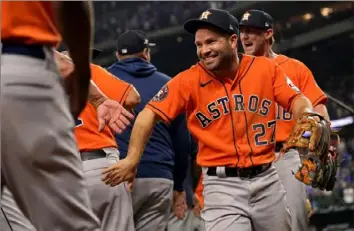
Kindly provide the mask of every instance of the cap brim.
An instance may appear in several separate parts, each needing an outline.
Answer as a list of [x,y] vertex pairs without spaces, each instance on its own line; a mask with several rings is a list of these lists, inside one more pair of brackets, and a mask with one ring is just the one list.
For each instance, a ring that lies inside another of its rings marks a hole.
[[94,49],[90,49],[92,53],[92,59],[94,59],[98,57],[101,53],[102,51],[98,49],[92,48]]
[[209,22],[197,19],[191,19],[184,23],[184,29],[188,32],[192,34],[195,34],[197,30],[201,27],[206,26],[215,26],[215,25]]
[[249,27],[258,29],[262,29],[266,30],[268,29],[272,29],[272,26],[268,27],[262,26],[264,27],[256,25],[255,25],[250,22],[240,22],[239,27],[245,26],[243,27]]

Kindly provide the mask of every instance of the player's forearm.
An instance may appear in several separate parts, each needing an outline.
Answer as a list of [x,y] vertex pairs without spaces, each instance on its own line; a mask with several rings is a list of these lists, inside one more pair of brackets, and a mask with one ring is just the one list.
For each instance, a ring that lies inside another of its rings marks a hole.
[[131,135],[127,154],[127,158],[131,160],[136,166],[139,164],[141,157],[145,148],[145,146],[149,139],[153,128],[158,119],[157,115],[152,111],[149,109],[145,109],[140,112],[134,124]]
[[320,104],[314,107],[314,111],[318,113],[324,117],[327,121],[330,121],[329,115],[326,107],[324,104]]
[[90,83],[89,88],[88,100],[90,104],[91,103],[96,108],[108,98],[104,95],[104,94],[91,79]]
[[309,99],[304,96],[298,96],[293,103],[292,109],[292,113],[295,117],[296,119],[300,118],[303,113],[309,113],[314,111],[311,103]]
[[54,13],[58,27],[64,42],[68,49],[76,69],[85,70],[89,70],[88,67],[91,60],[91,55],[90,48],[92,43],[93,33],[93,18],[92,3],[89,1],[60,1],[56,2],[53,2]]

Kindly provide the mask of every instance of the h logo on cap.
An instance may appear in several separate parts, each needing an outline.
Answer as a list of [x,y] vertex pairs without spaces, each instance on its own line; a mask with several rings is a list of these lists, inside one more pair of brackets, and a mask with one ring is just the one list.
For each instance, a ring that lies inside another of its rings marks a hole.
[[207,19],[209,15],[213,14],[209,11],[206,11],[202,13],[199,19]]
[[251,15],[249,12],[246,12],[243,16],[241,20],[246,20],[247,21]]

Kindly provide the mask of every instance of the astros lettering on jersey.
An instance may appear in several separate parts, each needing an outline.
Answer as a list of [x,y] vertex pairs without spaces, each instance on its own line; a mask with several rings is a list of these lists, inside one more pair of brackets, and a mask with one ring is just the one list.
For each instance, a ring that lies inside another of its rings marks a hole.
[[[279,102],[283,108],[290,109],[294,98],[301,94],[296,88],[290,87],[284,72],[272,61],[266,58],[240,55],[240,62],[237,73],[234,79],[219,79],[203,67],[202,63],[193,66],[189,69],[179,74],[163,87],[160,91],[150,102],[147,107],[159,115],[165,122],[169,122],[181,112],[186,111],[189,131],[198,139],[199,150],[197,158],[198,165],[207,167],[216,166],[227,166],[248,167],[272,162],[274,158],[274,151],[276,120],[275,109],[276,105],[275,100]],[[258,70],[266,70],[261,72]]]

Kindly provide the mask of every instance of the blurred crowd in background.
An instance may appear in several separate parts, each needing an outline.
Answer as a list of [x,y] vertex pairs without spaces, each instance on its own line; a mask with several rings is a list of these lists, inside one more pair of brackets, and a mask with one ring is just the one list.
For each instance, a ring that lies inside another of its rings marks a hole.
[[[156,1],[146,2],[94,2],[96,20],[95,25],[95,44],[98,48],[103,50],[103,55],[97,62],[103,66],[108,65],[114,61],[115,41],[119,34],[129,29],[139,29],[145,31],[157,44],[156,50],[152,51],[152,62],[162,71],[172,76],[193,64],[197,61],[193,38],[184,32],[182,26],[185,21],[198,15],[207,8],[220,8],[230,11],[239,19],[242,13],[248,9],[258,9],[263,10],[271,14],[275,20],[275,49],[284,54],[302,61],[311,69],[319,86],[327,93],[350,107],[354,108],[354,2],[238,2],[234,1],[222,2],[186,2],[160,2]],[[309,195],[315,213],[326,213],[350,209],[354,210],[354,124],[342,128],[339,132],[341,139],[338,149],[341,159],[337,183],[333,192],[325,192],[308,188]],[[332,120],[353,119],[354,114],[330,99],[327,106]]]

